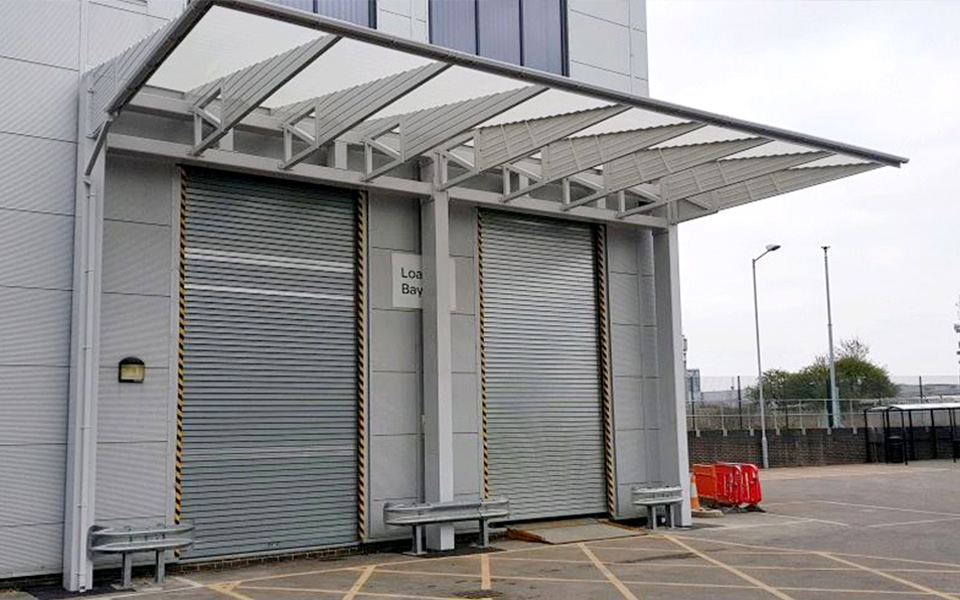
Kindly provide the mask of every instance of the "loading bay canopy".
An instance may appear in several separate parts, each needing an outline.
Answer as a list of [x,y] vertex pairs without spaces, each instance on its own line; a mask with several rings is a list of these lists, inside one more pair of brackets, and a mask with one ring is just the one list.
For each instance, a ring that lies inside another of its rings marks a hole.
[[[426,196],[445,191],[451,199],[586,220],[622,222],[661,228],[744,204],[886,166],[900,167],[906,158],[616,91],[427,44],[402,39],[360,26],[256,0],[194,0],[176,20],[86,75],[89,151],[84,154],[85,174],[90,174],[104,145],[123,151],[165,155],[173,159],[350,187]],[[125,111],[175,116],[193,122],[193,144],[173,143],[107,132]],[[235,151],[234,131],[272,135],[283,140],[282,160]],[[409,167],[424,156],[437,166],[426,179]]]

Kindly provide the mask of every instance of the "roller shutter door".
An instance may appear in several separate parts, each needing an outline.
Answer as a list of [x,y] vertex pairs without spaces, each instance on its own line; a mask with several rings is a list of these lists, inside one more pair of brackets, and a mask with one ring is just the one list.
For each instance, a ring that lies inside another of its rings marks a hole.
[[483,324],[486,376],[487,443],[490,492],[507,496],[511,503],[511,517],[517,520],[602,513],[606,511],[603,430],[598,351],[598,333],[593,232],[590,225],[502,213],[482,211],[480,218],[483,284]]
[[355,274],[355,197],[343,191],[192,169],[187,174],[186,247],[186,326],[184,354],[183,518],[195,522],[197,545],[186,553],[187,559],[287,550],[354,542],[357,535],[357,460]]

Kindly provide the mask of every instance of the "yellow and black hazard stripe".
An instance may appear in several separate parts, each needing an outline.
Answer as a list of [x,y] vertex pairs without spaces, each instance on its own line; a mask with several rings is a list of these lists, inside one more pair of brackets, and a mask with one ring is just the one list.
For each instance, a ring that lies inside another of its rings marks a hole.
[[477,283],[478,303],[478,328],[480,363],[480,381],[482,464],[482,493],[484,498],[490,498],[489,458],[488,443],[487,385],[487,367],[485,337],[484,277],[483,248],[483,229],[482,225],[483,211],[477,210],[477,271],[478,279]]
[[615,453],[614,449],[609,335],[607,303],[607,265],[606,226],[600,225],[594,227],[597,307],[598,323],[598,347],[604,443],[607,513],[612,516],[616,513]]
[[183,459],[184,419],[184,355],[186,320],[186,265],[187,213],[187,175],[185,169],[179,168],[179,215],[178,318],[177,361],[177,387],[174,480],[174,522],[180,524],[182,515]]
[[367,198],[366,192],[360,192],[356,204],[355,233],[356,275],[356,320],[357,352],[356,356],[357,374],[357,535],[360,540],[365,540],[367,536],[367,488],[367,446],[366,431],[367,427],[366,380],[367,337],[366,294]]

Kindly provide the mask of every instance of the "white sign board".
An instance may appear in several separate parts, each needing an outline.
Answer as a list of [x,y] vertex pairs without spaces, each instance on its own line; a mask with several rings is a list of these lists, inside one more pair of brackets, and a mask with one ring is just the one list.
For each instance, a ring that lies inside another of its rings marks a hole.
[[[392,252],[392,289],[393,307],[398,308],[422,308],[422,298],[424,290],[424,276],[421,255],[401,252]],[[456,310],[456,276],[454,259],[450,258],[450,310]]]

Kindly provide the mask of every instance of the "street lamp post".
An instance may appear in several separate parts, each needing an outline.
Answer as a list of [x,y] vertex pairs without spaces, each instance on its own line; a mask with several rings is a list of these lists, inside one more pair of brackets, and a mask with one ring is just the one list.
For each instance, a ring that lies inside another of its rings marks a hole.
[[769,244],[761,255],[752,260],[753,287],[755,315],[755,323],[757,358],[758,376],[758,394],[760,410],[761,430],[761,449],[763,468],[765,469],[769,468],[768,444],[766,433],[765,412],[765,405],[763,393],[762,366],[759,320],[756,269],[756,263],[768,253],[778,250],[782,246],[775,244]]
[[839,397],[836,381],[836,372],[833,339],[833,333],[830,290],[829,267],[828,254],[829,246],[822,246],[824,253],[826,292],[829,357],[830,394],[831,406],[831,428],[839,428],[841,425],[841,419]]

